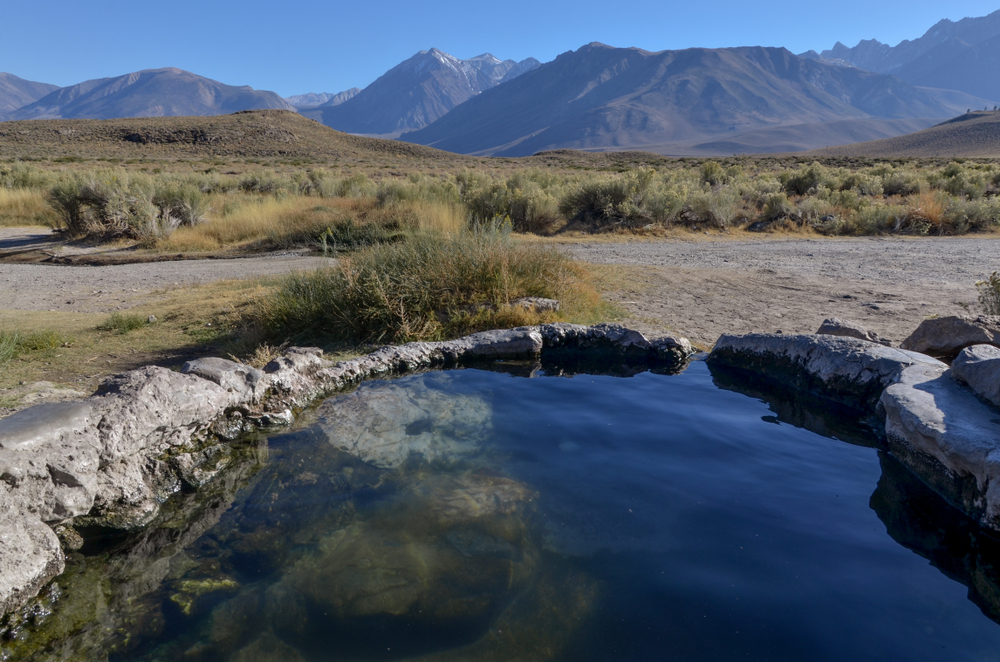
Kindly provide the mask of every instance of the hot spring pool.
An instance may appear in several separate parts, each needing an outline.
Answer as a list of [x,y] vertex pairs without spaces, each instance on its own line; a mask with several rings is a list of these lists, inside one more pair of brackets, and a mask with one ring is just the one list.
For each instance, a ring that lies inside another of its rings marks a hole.
[[53,610],[22,636],[38,646],[34,659],[84,653],[87,659],[138,660],[636,660],[1000,660],[1000,546],[881,451],[864,430],[786,402],[759,399],[719,387],[703,361],[678,374],[532,376],[477,369],[431,372],[365,384],[306,413],[296,429],[257,443],[208,490],[167,514],[138,540],[91,543],[72,559]]

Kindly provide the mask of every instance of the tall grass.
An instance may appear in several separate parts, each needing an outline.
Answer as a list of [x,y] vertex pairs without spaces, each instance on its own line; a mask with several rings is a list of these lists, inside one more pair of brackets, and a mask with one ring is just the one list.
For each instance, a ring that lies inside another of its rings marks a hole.
[[45,226],[54,227],[58,222],[58,217],[55,211],[49,204],[44,191],[37,189],[27,189],[21,188],[13,189],[0,187],[0,226],[8,227],[31,226]]
[[57,348],[69,342],[68,338],[63,334],[53,330],[42,330],[34,332],[20,332],[0,330],[0,368],[2,368],[12,360],[26,353],[40,352]]
[[340,261],[336,267],[286,277],[278,292],[257,304],[256,320],[270,337],[320,336],[337,341],[359,342],[400,342],[452,337],[477,330],[535,323],[552,318],[552,313],[537,313],[509,305],[516,298],[531,296],[581,299],[580,290],[586,289],[575,265],[555,250],[514,242],[504,229],[496,225],[449,235],[419,232],[403,243],[372,246]]

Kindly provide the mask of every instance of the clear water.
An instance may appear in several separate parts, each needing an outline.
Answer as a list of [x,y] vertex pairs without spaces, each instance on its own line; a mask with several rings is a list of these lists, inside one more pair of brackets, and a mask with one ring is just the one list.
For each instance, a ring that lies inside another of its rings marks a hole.
[[[234,483],[231,504],[172,540],[173,548],[143,568],[162,566],[158,581],[128,601],[130,631],[86,650],[111,650],[111,659],[260,660],[753,660],[999,660],[1000,546],[874,447],[876,439],[828,414],[800,410],[794,403],[759,399],[719,387],[704,363],[696,362],[680,375],[524,377],[484,370],[429,373],[370,383],[317,409],[309,426],[270,439],[268,457]],[[434,414],[425,419],[378,400],[381,413],[403,417],[402,426],[372,423],[386,434],[424,443],[425,456],[338,449],[328,441],[332,430],[360,439],[341,407],[386,390],[409,393]],[[78,559],[66,583],[69,594],[88,561]]]

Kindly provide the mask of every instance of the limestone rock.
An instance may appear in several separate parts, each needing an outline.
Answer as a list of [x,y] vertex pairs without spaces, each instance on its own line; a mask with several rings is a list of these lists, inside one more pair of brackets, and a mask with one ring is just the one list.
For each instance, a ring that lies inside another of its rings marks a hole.
[[529,311],[533,310],[537,312],[558,312],[560,308],[560,301],[541,297],[523,297],[510,302],[512,307],[519,307]]
[[477,397],[448,394],[425,384],[408,380],[405,384],[398,382],[361,387],[355,392],[328,400],[318,408],[317,426],[324,432],[330,443],[368,463],[381,468],[397,468],[414,453],[427,461],[455,459],[476,452],[491,426],[492,409],[485,401]]
[[787,386],[872,414],[884,388],[894,381],[903,369],[912,365],[928,365],[945,369],[945,364],[919,353],[886,347],[858,339],[820,335],[748,334],[720,336],[708,359],[709,363],[750,371]]
[[947,375],[947,368],[941,365],[919,364],[905,368],[900,374],[898,381],[885,389],[880,401],[886,413],[885,428],[890,450],[928,485],[951,502],[991,529],[1000,529],[1000,420],[996,412]]
[[263,372],[253,367],[217,357],[208,357],[186,362],[181,369],[182,374],[193,374],[213,382],[219,385],[228,391],[237,395],[240,402],[259,402],[265,392],[267,383]]
[[957,355],[963,348],[978,344],[1000,345],[1000,316],[980,316],[976,317],[966,316],[954,316],[935,318],[924,320],[913,333],[899,345],[904,349],[923,353],[938,357],[951,358]]
[[616,324],[601,324],[590,326],[558,323],[540,326],[540,330],[544,340],[544,346],[548,349],[604,349],[635,358],[646,358],[678,362],[686,359],[694,352],[687,338],[669,335],[648,339],[639,332]]
[[990,345],[973,345],[962,350],[953,362],[951,368],[951,373],[954,378],[970,387],[977,395],[996,406],[1000,408],[1000,348]]
[[892,345],[891,341],[882,338],[876,333],[855,322],[842,319],[835,317],[825,319],[815,334],[856,338],[888,346]]
[[64,556],[57,536],[51,529],[36,518],[13,513],[3,503],[3,513],[0,517],[0,614],[19,606],[36,595],[41,587],[49,580],[64,570]]

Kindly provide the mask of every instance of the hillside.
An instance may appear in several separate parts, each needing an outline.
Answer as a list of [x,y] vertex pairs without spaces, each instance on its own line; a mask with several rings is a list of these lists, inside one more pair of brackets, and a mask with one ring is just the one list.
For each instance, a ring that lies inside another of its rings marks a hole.
[[776,127],[875,118],[903,119],[951,117],[963,111],[939,91],[916,88],[890,76],[835,66],[795,56],[785,49],[758,47],[651,52],[592,44],[567,53],[512,81],[474,97],[424,129],[404,134],[400,139],[460,153],[487,155],[520,156],[555,148],[610,149],[725,140],[742,133]]
[[137,117],[160,117],[226,114],[249,109],[295,109],[274,92],[259,91],[247,86],[231,86],[175,68],[140,71],[117,77],[91,80],[56,90],[9,114],[7,119],[16,120],[41,119],[99,119]]
[[832,48],[821,53],[822,58],[842,60],[866,70],[894,75],[911,84],[932,87],[945,87],[1000,102],[1000,79],[996,74],[1000,60],[1000,9],[984,17],[966,18],[956,22],[946,19],[938,22],[917,39],[904,41],[893,47],[874,39],[861,41],[855,46],[850,48],[839,42]]
[[807,151],[833,145],[840,145],[892,137],[921,130],[938,123],[937,119],[884,119],[868,118],[805,124],[795,124],[746,132],[720,139],[701,142],[644,146],[646,150],[678,156],[726,156],[738,154],[771,154]]
[[0,72],[0,120],[17,109],[33,102],[58,89],[58,86],[25,80],[11,74]]
[[353,97],[336,105],[330,102],[313,110],[305,111],[306,115],[336,129],[359,134],[395,136],[405,131],[421,128],[433,122],[467,100],[538,66],[538,61],[530,58],[519,63],[512,60],[502,61],[487,53],[464,61],[437,49],[420,52],[390,70]]
[[986,112],[980,111],[967,114],[918,132],[892,138],[846,145],[819,150],[811,153],[820,156],[860,156],[886,158],[905,157],[1000,157],[1000,112]]
[[75,157],[85,159],[180,159],[222,157],[274,157],[320,161],[385,159],[390,163],[397,159],[417,158],[436,159],[463,159],[433,149],[399,142],[354,136],[333,130],[292,111],[278,110],[259,110],[205,117],[139,118],[103,120],[41,120],[0,122],[0,158],[56,158]]

